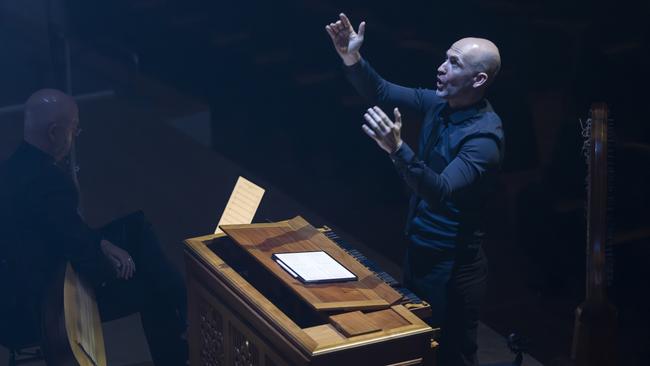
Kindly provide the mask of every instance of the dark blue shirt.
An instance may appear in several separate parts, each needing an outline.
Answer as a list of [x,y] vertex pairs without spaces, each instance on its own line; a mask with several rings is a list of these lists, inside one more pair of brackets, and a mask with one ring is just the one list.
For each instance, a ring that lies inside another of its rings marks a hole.
[[494,189],[503,154],[504,138],[500,119],[487,100],[483,99],[474,105],[459,109],[452,109],[445,100],[437,96],[434,90],[404,87],[388,82],[379,76],[365,60],[345,69],[348,79],[362,96],[386,109],[398,108],[412,110],[423,116],[423,123],[419,141],[418,155],[405,143],[391,157],[398,171],[412,192],[406,228],[406,232],[413,244],[428,247],[442,253],[451,253],[456,249],[479,244],[482,234],[480,228],[480,215],[486,198]]

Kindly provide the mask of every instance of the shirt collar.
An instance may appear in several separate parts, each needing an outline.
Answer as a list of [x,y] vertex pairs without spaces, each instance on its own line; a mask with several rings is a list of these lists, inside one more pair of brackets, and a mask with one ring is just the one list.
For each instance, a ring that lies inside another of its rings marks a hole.
[[473,117],[483,113],[485,109],[490,104],[484,99],[482,99],[476,103],[462,108],[456,109],[452,109],[447,102],[444,107],[442,111],[442,116],[447,120],[453,124],[459,124]]

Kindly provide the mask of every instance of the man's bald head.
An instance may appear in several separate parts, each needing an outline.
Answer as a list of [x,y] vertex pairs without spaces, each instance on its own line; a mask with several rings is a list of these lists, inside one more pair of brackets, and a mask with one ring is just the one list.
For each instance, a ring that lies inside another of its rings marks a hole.
[[492,82],[500,70],[501,64],[501,60],[499,51],[496,45],[489,40],[481,38],[468,37],[459,40],[452,45],[451,49],[457,50],[463,54],[463,59],[477,71],[486,73],[488,77],[488,84]]
[[25,104],[24,140],[51,155],[58,161],[69,153],[78,125],[78,108],[74,98],[58,90],[52,89],[42,89],[31,95]]
[[501,62],[498,48],[491,41],[480,38],[463,38],[454,43],[446,53],[446,60],[437,68],[437,75],[436,94],[447,101],[452,108],[457,108],[474,104],[483,98],[486,91],[487,86],[491,84],[499,71]]

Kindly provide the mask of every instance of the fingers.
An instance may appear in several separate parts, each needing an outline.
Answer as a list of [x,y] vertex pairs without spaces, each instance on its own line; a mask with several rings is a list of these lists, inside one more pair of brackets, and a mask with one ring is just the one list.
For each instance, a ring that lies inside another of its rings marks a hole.
[[384,132],[386,129],[382,121],[381,117],[377,114],[373,108],[369,108],[364,116],[367,120],[373,122],[369,124],[373,127],[377,128],[379,132]]
[[126,271],[126,263],[119,258],[117,256],[115,259],[117,262],[117,278],[122,279],[126,278],[125,277]]
[[128,279],[132,278],[135,272],[135,264],[133,260],[129,255],[125,260],[125,270],[124,279]]
[[136,269],[135,264],[132,258],[128,254],[124,254],[120,253],[121,254],[111,258],[115,265],[118,278],[127,280],[133,277],[135,273]]
[[[326,29],[331,36],[335,36],[339,33],[345,31],[350,32],[354,32],[354,28],[353,28],[349,19],[344,13],[340,13],[339,16],[340,20],[337,21],[326,26]],[[359,30],[358,33],[361,37],[365,31],[365,22],[361,22],[359,26]]]
[[128,274],[130,271],[129,265],[128,261],[124,258],[121,259],[122,269],[121,278],[124,279],[128,279]]
[[327,25],[325,28],[329,36],[331,37],[332,41],[335,41],[336,39],[336,34],[332,28],[331,25]]
[[375,107],[367,109],[368,113],[373,119],[383,132],[389,132],[394,126],[392,122],[384,112],[379,107],[375,106]]
[[341,21],[337,21],[334,23],[330,23],[330,28],[336,33],[334,34],[338,34],[347,30]]
[[381,108],[375,106],[368,109],[364,116],[366,123],[362,125],[362,129],[367,135],[375,140],[383,150],[391,154],[398,150],[401,145],[400,133],[401,125],[401,115],[398,109],[394,108],[393,112],[395,116],[395,122],[394,124]]
[[379,124],[372,115],[369,112],[364,114],[364,119],[366,120],[366,124],[365,125],[376,135],[382,135],[383,131]]
[[387,127],[392,128],[393,123],[392,122],[389,118],[383,111],[382,109],[376,106],[374,108],[373,106],[373,111],[379,116],[381,120]]
[[336,23],[331,23],[325,27],[327,32],[334,43],[342,42],[346,38],[344,37],[349,37],[351,31],[345,28],[341,21],[337,21]]
[[346,15],[344,13],[340,13],[339,15],[340,21],[345,29],[353,30],[350,22]]
[[122,265],[119,260],[116,257],[110,256],[109,259],[112,264],[115,271],[116,276],[119,278],[121,278],[121,271]]
[[370,137],[374,139],[376,141],[378,141],[378,137],[377,136],[373,131],[373,130],[368,127],[367,125],[363,124],[362,127],[363,131]]
[[345,14],[340,14],[344,17],[337,21],[329,24],[330,29],[334,32],[335,35],[342,32],[349,33],[353,32],[354,30],[351,25]]
[[368,108],[366,113],[363,115],[366,122],[364,130],[367,134],[369,130],[374,134],[370,137],[376,138],[388,134],[392,129],[401,130],[401,114],[397,108],[394,109],[394,113],[396,122],[394,124],[381,108],[375,106],[371,108]]
[[128,252],[107,240],[102,240],[101,247],[104,254],[112,264],[115,270],[117,279],[130,279],[134,274],[136,269],[134,261]]
[[124,269],[122,272],[122,279],[128,280],[129,278],[129,272],[131,272],[131,269],[128,263],[125,261],[126,262],[122,263],[122,268]]
[[131,259],[130,261],[132,268],[132,275],[134,275],[136,271],[136,267],[135,262],[132,258],[131,256],[130,259]]
[[129,279],[129,276],[132,268],[130,263],[128,260],[128,258],[124,258],[122,264],[123,262],[123,269],[124,267],[123,275],[122,279]]
[[334,23],[330,23],[326,28],[330,34],[334,37],[336,37],[340,31],[338,26]]
[[397,129],[401,129],[402,125],[402,119],[401,114],[398,108],[396,107],[395,106],[393,113],[394,111],[395,122],[394,124]]

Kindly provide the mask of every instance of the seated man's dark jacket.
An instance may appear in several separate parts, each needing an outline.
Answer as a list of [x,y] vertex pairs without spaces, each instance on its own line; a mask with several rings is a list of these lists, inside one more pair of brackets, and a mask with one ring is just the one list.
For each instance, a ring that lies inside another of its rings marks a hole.
[[67,261],[71,262],[77,271],[94,282],[106,271],[109,265],[101,252],[100,245],[101,236],[99,232],[88,227],[78,214],[78,192],[70,176],[62,169],[56,165],[54,158],[24,141],[15,152],[0,168],[0,203],[1,207],[0,230],[0,259],[2,263],[2,277],[0,283],[3,299],[0,303],[0,321],[8,316],[11,321],[30,314],[15,315],[16,310],[23,313],[37,311],[44,289],[50,282],[57,268]]

